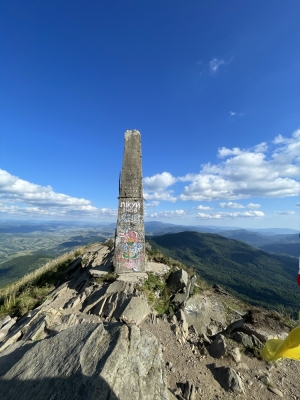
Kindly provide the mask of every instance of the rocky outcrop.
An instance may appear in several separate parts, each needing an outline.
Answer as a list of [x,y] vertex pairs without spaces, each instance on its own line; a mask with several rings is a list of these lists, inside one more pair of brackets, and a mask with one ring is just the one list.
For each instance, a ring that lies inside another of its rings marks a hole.
[[168,399],[167,387],[164,370],[161,348],[156,338],[148,332],[142,331],[137,326],[129,326],[119,323],[101,324],[85,323],[67,329],[48,339],[29,344],[21,340],[14,349],[8,349],[1,354],[0,362],[0,398],[9,400],[20,399],[24,400],[41,399],[82,399],[155,400]]
[[[274,395],[286,396],[287,392],[280,385],[278,370],[271,381],[271,373],[261,360],[255,358],[266,339],[271,335],[283,338],[287,333],[286,327],[282,326],[275,332],[276,313],[256,311],[242,312],[231,309],[234,298],[219,286],[215,286],[215,291],[205,290],[202,294],[192,295],[196,276],[189,277],[185,271],[181,270],[161,264],[152,262],[148,264],[147,273],[113,274],[111,268],[112,252],[107,246],[93,245],[83,256],[78,258],[69,266],[67,281],[58,285],[42,304],[20,319],[7,317],[0,320],[0,398],[6,400],[21,399],[88,399],[132,400],[168,399],[195,400],[202,398],[210,400],[231,398],[231,393],[251,395],[254,387],[257,393],[256,398],[272,399]],[[147,297],[151,278],[154,283],[152,297],[159,301],[162,293],[170,299],[169,315],[160,315],[148,305]],[[234,310],[229,318],[228,309]],[[230,308],[226,303],[226,299],[230,299]]]
[[167,284],[171,292],[175,293],[172,297],[172,302],[176,308],[184,308],[188,299],[192,295],[195,283],[197,278],[196,275],[189,277],[187,271],[179,269],[172,272],[167,280]]
[[[152,311],[143,293],[138,289],[148,277],[147,273],[129,274],[116,276],[110,275],[112,254],[106,246],[98,245],[88,249],[87,253],[75,260],[68,268],[68,280],[60,285],[50,294],[45,302],[18,321],[9,317],[0,320],[0,398],[7,399],[82,399],[158,399],[168,399],[164,365],[160,344],[156,338],[148,332],[140,330],[138,326]],[[162,265],[155,268],[157,273],[161,275],[166,266]]]

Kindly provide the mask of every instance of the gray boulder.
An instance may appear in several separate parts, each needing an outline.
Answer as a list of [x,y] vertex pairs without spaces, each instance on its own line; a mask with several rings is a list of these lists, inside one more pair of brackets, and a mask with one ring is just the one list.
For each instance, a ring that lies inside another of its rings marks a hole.
[[215,358],[218,359],[225,355],[226,351],[226,344],[223,335],[218,334],[211,344],[208,349],[210,355]]
[[118,323],[102,324],[84,323],[67,329],[48,339],[28,344],[22,341],[8,348],[0,354],[0,398],[4,400],[60,399],[69,400],[97,399],[122,400],[167,400],[168,396],[163,359],[160,345],[155,337],[151,333],[141,330],[135,326],[129,326]]
[[129,302],[122,314],[121,318],[125,321],[130,323],[130,322],[134,323],[138,325],[151,313],[151,310],[146,299],[145,298],[140,296],[141,297],[132,297]]
[[170,289],[174,292],[177,292],[186,288],[188,284],[188,280],[189,280],[187,272],[181,269],[178,270],[173,272],[172,272],[169,277],[167,281],[167,284]]
[[242,332],[234,332],[234,334],[232,336],[233,339],[238,342],[243,344],[243,346],[249,349],[253,349],[255,347],[261,348],[264,346],[263,345],[258,338],[253,335],[249,335]]
[[[177,308],[179,307],[184,308],[189,297],[192,295],[195,283],[197,278],[195,274],[187,280],[187,283],[185,287],[179,292],[177,292],[172,300],[172,302],[175,306]],[[177,273],[180,271],[176,271]],[[186,271],[181,270],[184,272]]]
[[214,334],[221,330],[225,327],[226,321],[226,314],[224,308],[222,304],[216,297],[210,296],[195,295],[187,300],[184,310],[186,317],[189,326],[193,325],[196,329],[199,334],[207,334],[209,329],[209,335]]
[[[184,382],[178,382],[177,385],[178,389],[181,391],[182,397],[184,400],[196,400],[196,391],[195,386],[188,381]],[[179,395],[178,398],[180,398]]]
[[214,367],[212,370],[214,377],[218,382],[226,391],[230,391],[240,393],[244,393],[245,389],[241,379],[233,369],[228,367],[223,366],[218,368]]

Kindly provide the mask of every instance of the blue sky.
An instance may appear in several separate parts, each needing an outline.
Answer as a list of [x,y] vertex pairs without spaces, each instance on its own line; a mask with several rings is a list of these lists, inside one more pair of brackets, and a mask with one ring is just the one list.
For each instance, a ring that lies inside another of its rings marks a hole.
[[138,129],[142,136],[143,167],[146,219],[192,225],[221,225],[259,228],[268,227],[300,228],[300,50],[300,2],[296,0],[278,1],[239,0],[185,1],[170,0],[64,1],[2,0],[0,7],[1,58],[0,63],[1,86],[0,165],[0,219],[55,219],[105,221],[116,221],[119,171],[122,163],[124,132],[128,129]]

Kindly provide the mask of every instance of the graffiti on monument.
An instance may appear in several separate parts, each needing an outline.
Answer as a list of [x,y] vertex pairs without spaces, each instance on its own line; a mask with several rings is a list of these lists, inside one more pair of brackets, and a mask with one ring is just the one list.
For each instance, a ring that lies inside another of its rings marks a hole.
[[120,232],[118,235],[121,241],[119,248],[120,249],[120,253],[118,258],[122,260],[122,262],[126,268],[131,269],[137,273],[140,269],[139,265],[142,260],[140,258],[140,253],[142,249],[142,245],[139,238],[138,233],[132,230],[124,232]]
[[127,223],[131,223],[129,222],[136,224],[140,224],[144,222],[143,216],[139,214],[125,213],[120,216],[120,222]]
[[140,209],[140,202],[126,202],[122,201],[119,207],[128,212],[132,212],[137,213]]

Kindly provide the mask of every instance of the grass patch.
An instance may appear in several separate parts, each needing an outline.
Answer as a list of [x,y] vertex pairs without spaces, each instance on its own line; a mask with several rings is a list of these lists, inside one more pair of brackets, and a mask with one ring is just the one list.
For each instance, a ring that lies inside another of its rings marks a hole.
[[68,269],[70,265],[76,258],[82,254],[86,247],[80,247],[49,262],[42,267],[26,275],[14,283],[6,286],[0,290],[0,318],[7,315],[19,317],[22,316],[32,309],[43,303],[49,293],[54,289],[57,282],[62,281],[66,278],[69,273]]
[[107,246],[109,249],[112,249],[114,245],[114,239],[112,238],[110,238],[106,240],[103,242],[103,245]]
[[147,297],[148,301],[159,314],[165,314],[163,313],[172,314],[173,312],[173,305],[170,301],[170,298],[173,294],[167,286],[166,282],[170,274],[177,268],[183,269],[187,272],[189,277],[196,275],[197,279],[193,289],[192,295],[201,293],[208,289],[211,289],[211,286],[207,284],[204,280],[200,278],[193,267],[188,267],[181,262],[165,255],[159,249],[146,246],[146,253],[149,260],[167,265],[170,267],[170,271],[162,279],[150,273],[148,274],[148,278],[145,282],[142,288]]
[[144,282],[143,286],[139,287],[139,290],[143,291],[147,298],[149,304],[160,314],[167,314],[172,312],[172,308],[170,302],[170,298],[171,294],[169,289],[166,284],[164,278],[160,278],[155,275],[151,273],[148,273],[148,279]]
[[279,312],[272,310],[274,319],[278,320],[279,321],[284,325],[291,329],[291,330],[299,326],[299,319],[298,321],[292,318],[292,317],[290,314],[282,304],[280,307],[279,305]]

